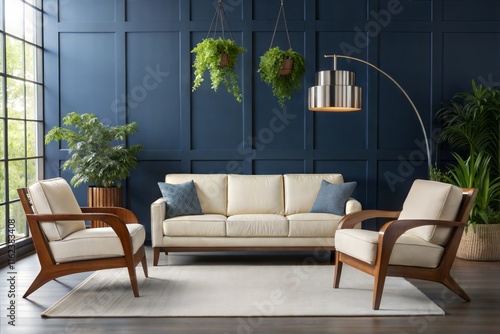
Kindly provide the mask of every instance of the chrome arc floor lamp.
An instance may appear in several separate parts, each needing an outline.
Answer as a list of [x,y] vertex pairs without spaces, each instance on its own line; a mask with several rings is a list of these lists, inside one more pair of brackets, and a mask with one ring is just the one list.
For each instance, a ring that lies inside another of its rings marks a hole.
[[431,168],[431,160],[429,143],[425,127],[419,112],[410,97],[397,81],[388,74],[376,66],[368,62],[361,59],[349,56],[333,54],[335,55],[325,55],[324,58],[333,58],[333,70],[320,71],[316,73],[316,86],[310,87],[308,91],[308,109],[312,111],[327,112],[345,112],[358,111],[362,109],[362,88],[355,85],[355,73],[351,71],[337,70],[337,58],[350,59],[365,64],[381,73],[393,82],[402,92],[411,105],[419,121],[424,137],[428,163],[428,171],[430,174]]

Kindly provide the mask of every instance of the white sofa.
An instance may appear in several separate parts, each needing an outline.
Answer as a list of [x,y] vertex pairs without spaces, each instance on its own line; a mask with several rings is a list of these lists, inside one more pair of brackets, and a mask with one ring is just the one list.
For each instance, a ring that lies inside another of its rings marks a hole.
[[[167,218],[167,205],[165,199],[161,197],[151,204],[151,214],[152,244],[154,251],[154,267],[158,264],[160,252],[206,251],[249,250],[325,250],[335,250],[334,236],[339,222],[343,215],[328,213],[310,213],[311,209],[316,200],[323,180],[333,184],[344,183],[343,175],[339,174],[301,174],[265,175],[204,174],[166,174],[165,183],[178,185],[193,180],[202,211],[202,215],[187,215]],[[345,203],[345,214],[361,210],[361,203],[350,197]]]

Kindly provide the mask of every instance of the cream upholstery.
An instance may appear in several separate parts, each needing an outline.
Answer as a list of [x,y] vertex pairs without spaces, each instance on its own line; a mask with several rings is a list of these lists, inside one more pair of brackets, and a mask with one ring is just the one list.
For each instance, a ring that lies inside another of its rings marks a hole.
[[[28,187],[29,194],[32,202],[34,213],[41,214],[51,214],[55,213],[66,214],[82,214],[81,209],[68,183],[62,178],[53,178],[55,179],[41,180],[36,182]],[[42,229],[49,241],[55,241],[63,239],[72,233],[85,229],[85,223],[82,219],[78,221],[51,222],[41,223]]]
[[[105,227],[103,228],[94,228],[78,231],[73,233],[62,240],[49,242],[49,246],[56,262],[61,263],[93,259],[119,257],[124,256],[123,248],[118,237],[111,227]],[[133,253],[136,253],[143,244],[145,239],[145,230],[143,226],[139,224],[126,224],[132,240]]]
[[228,176],[228,189],[227,216],[242,214],[271,214],[284,215],[283,177],[280,175],[234,175],[232,174]]
[[[193,180],[202,206],[203,215],[184,216],[166,219],[167,206],[163,198],[159,198],[151,204],[151,221],[152,243],[155,253],[154,265],[160,250],[167,252],[174,247],[178,252],[182,248],[202,249],[209,248],[238,247],[265,247],[280,248],[307,247],[333,250],[335,243],[334,238],[341,216],[328,213],[309,213],[317,197],[323,179],[331,183],[340,183],[344,181],[341,174],[296,174],[274,175],[196,174],[169,174],[164,178],[167,183],[182,183]],[[356,199],[349,199],[344,207],[347,213],[361,210],[361,205]]]
[[[444,251],[443,247],[424,240],[416,236],[408,234],[405,234],[398,239],[394,247],[389,263],[391,265],[415,266],[422,267],[433,268],[437,267]],[[371,264],[375,263],[376,253],[377,255],[378,232],[359,229],[345,229],[337,231],[336,237],[336,249],[346,254]]]
[[[402,211],[399,216],[399,220],[408,219],[418,219],[455,220],[459,210],[462,197],[462,189],[456,186],[449,184],[425,180],[415,180],[404,202]],[[435,225],[414,228],[406,232],[419,237],[429,242],[433,238],[436,227]],[[432,242],[443,245],[447,242],[449,235],[450,228],[443,228]]]

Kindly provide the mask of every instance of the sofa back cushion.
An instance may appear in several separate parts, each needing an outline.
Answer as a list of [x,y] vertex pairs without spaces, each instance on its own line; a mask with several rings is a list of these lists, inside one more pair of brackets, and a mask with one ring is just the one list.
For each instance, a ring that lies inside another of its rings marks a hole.
[[239,214],[277,214],[284,215],[283,175],[240,175],[230,174],[228,177],[228,191],[227,216]]
[[[415,180],[405,200],[399,219],[430,219],[455,221],[460,208],[463,194],[463,190],[459,187],[450,184],[426,180]],[[433,243],[442,245],[446,243],[449,237],[450,228],[444,227],[436,228],[436,226],[428,225],[410,229],[405,233],[417,236],[425,240]]]
[[[34,213],[39,214],[81,214],[82,212],[78,203],[68,183],[62,178],[53,178],[55,179],[40,180],[30,185],[28,189]],[[77,231],[82,230],[86,228],[84,220],[77,220],[75,221],[57,221],[41,223],[41,227],[45,235],[49,241],[58,241]]]
[[288,215],[300,213],[306,213],[310,212],[315,202],[321,187],[322,180],[325,180],[330,183],[334,184],[343,183],[344,181],[342,174],[284,174],[285,210],[285,214]]
[[203,214],[219,214],[226,215],[227,187],[227,174],[167,174],[165,178],[165,183],[176,184],[181,184],[193,180],[195,185],[196,190]]

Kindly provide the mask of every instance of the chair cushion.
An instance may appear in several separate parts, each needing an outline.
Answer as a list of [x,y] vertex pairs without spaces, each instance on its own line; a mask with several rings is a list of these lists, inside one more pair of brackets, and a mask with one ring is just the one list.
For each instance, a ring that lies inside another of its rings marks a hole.
[[332,184],[324,180],[323,179],[321,186],[314,204],[311,210],[312,213],[329,213],[339,215],[345,215],[345,206],[347,201],[353,192],[356,186],[356,182],[350,182],[338,184]]
[[342,216],[326,213],[300,213],[287,216],[289,223],[289,237],[332,237],[335,235],[337,228]]
[[[62,240],[49,242],[49,246],[56,262],[60,263],[85,260],[102,258],[119,257],[124,256],[123,247],[118,237],[111,227],[106,227],[102,228],[92,228],[78,231],[71,234]],[[126,224],[127,228],[131,236],[132,244],[134,254],[144,243],[146,234],[144,227],[140,224]]]
[[193,180],[195,184],[196,190],[202,210],[203,214],[217,214],[226,215],[227,189],[227,174],[167,174],[165,178],[165,183],[178,184]]
[[243,214],[241,215],[234,215],[227,218],[226,224],[227,236],[230,237],[274,237],[279,236],[284,237],[288,236],[288,220],[284,216],[272,214]]
[[[34,213],[41,214],[81,214],[82,212],[78,203],[73,193],[71,188],[64,178],[56,178],[36,181],[28,187],[29,194],[33,208]],[[75,221],[63,221],[47,222],[41,223],[41,227],[45,235],[49,241],[55,241],[60,240],[77,231],[85,230],[85,223],[82,219]]]
[[179,184],[174,184],[158,182],[159,187],[164,199],[167,204],[167,211],[166,216],[169,218],[186,215],[202,215],[202,210],[195,187],[194,181],[190,181]]
[[180,216],[164,220],[163,225],[163,234],[166,236],[170,236],[207,237],[224,237],[226,234],[226,217],[222,215],[212,214],[208,214],[206,215]]
[[310,212],[319,192],[323,179],[333,184],[343,183],[344,181],[342,174],[331,174],[285,174],[283,177],[284,182],[285,208],[285,214],[290,215],[298,213],[306,213]]
[[[403,208],[399,216],[399,220],[408,219],[425,219],[448,220],[453,221],[456,219],[461,203],[463,194],[463,190],[459,187],[450,184],[426,180],[415,180],[409,192],[403,205]],[[417,236],[427,241],[431,240],[437,227],[431,225],[414,228],[405,233]],[[449,233],[439,233],[439,239],[432,242],[442,245],[447,241],[449,236]]]
[[[407,234],[403,234],[397,241],[392,252],[389,264],[393,265],[412,266],[431,268],[435,268],[438,266],[444,251],[443,247],[426,241],[417,236]],[[360,229],[344,229],[336,231],[335,240],[335,246],[337,251],[374,265],[376,259],[378,239],[379,233],[375,231],[364,230]]]
[[227,216],[242,214],[272,214],[283,215],[284,211],[283,178],[281,175],[234,175],[228,175],[228,191]]

